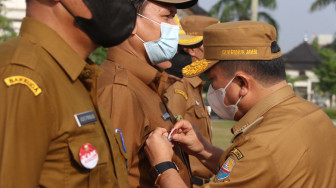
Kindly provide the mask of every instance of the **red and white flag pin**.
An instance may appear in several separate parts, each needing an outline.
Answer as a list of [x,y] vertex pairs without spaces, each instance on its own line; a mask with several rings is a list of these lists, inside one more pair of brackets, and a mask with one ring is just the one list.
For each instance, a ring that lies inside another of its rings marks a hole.
[[88,169],[92,169],[97,166],[98,160],[98,153],[94,146],[93,145],[89,143],[86,143],[82,145],[80,149],[79,154],[80,161],[83,166]]

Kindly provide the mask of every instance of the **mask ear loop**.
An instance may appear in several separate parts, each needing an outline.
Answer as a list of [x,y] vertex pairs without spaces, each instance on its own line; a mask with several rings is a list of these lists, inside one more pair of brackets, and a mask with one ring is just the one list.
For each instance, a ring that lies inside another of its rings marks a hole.
[[146,42],[142,39],[136,34],[135,35],[138,39],[144,43]]
[[232,82],[235,78],[234,76],[232,79],[232,80],[229,81],[229,82],[224,89],[225,91],[226,89]]
[[161,24],[147,17],[142,15],[142,14],[137,13],[137,15],[148,20],[153,22],[159,25],[161,25]]
[[[142,14],[137,13],[137,15],[148,20],[153,22],[159,25],[161,25],[161,24],[151,19],[146,17],[147,16],[143,16]],[[135,35],[138,39],[144,43],[146,42],[142,39],[136,34]]]
[[[226,89],[233,81],[236,77],[235,75],[229,82],[225,88],[224,89],[225,91]],[[242,98],[242,96],[240,96],[240,97],[236,103],[235,105],[236,107]]]
[[69,7],[66,7],[62,1],[59,1],[61,4],[67,11],[71,16],[75,18],[76,16],[67,8]]
[[236,107],[242,98],[242,96],[240,96],[240,97],[236,103],[235,105]]

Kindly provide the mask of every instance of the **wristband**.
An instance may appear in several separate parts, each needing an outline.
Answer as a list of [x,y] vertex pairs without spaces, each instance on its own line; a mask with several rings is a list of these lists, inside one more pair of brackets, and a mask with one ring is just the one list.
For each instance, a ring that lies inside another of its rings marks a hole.
[[178,171],[179,171],[179,170],[175,163],[168,161],[160,163],[156,165],[155,165],[153,169],[154,169],[154,174],[156,177],[154,184],[154,185],[158,185],[159,181],[161,178],[162,173],[169,169],[173,168],[174,169]]

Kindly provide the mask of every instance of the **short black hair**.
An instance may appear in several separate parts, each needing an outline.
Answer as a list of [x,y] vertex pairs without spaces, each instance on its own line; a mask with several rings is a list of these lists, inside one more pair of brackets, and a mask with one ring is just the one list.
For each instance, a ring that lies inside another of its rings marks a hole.
[[137,13],[142,13],[144,8],[146,5],[146,3],[144,3],[148,0],[131,0],[131,1],[136,9],[137,11]]
[[[265,86],[269,86],[277,83],[281,81],[286,80],[285,65],[282,57],[271,60],[222,60],[219,62],[222,69],[226,77],[233,77],[236,72],[240,70],[245,72],[251,75],[255,79]],[[271,53],[276,53],[280,51],[279,47],[276,43],[272,43],[271,48]]]

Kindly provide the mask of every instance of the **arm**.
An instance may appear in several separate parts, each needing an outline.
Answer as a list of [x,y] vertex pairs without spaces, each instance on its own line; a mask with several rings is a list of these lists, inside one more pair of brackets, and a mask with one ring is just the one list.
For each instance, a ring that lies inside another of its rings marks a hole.
[[[37,96],[35,96],[27,86],[22,84],[17,84],[8,86],[3,83],[4,78],[2,76],[0,86],[0,151],[0,187],[37,187],[45,158],[47,154],[50,141],[52,136],[51,132],[56,129],[54,115],[51,115],[50,99],[48,99],[47,93],[41,85],[39,85],[42,89],[42,93]],[[29,78],[38,83],[36,79],[29,75]]]
[[187,102],[188,98],[186,90],[184,87],[182,82],[180,81],[178,81],[176,82],[168,88],[165,95],[167,96],[168,100],[167,105],[168,109],[170,109],[174,116],[180,115],[184,118],[186,110]]
[[[141,134],[143,134],[144,122],[144,118],[145,116],[141,107],[133,93],[126,86],[115,84],[109,85],[104,88],[100,89],[98,97],[99,102],[103,105],[104,110],[108,113],[110,119],[115,128],[119,129],[122,133],[124,138],[126,149],[128,157],[128,167],[132,166],[133,157],[137,155],[138,148],[141,144]],[[129,174],[134,172],[130,172],[131,168],[129,168]],[[137,131],[133,131],[136,127]]]

